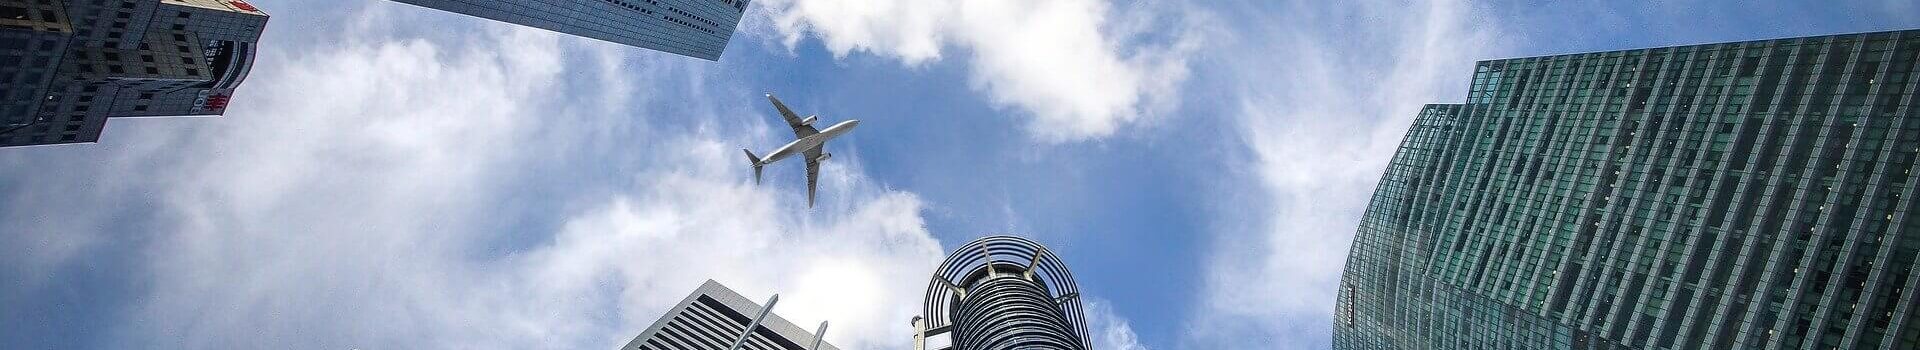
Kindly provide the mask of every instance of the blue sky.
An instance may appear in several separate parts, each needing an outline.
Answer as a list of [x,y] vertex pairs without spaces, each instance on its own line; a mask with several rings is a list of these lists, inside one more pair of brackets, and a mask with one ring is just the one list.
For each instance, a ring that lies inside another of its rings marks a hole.
[[[225,117],[115,120],[99,144],[0,150],[0,325],[0,344],[17,348],[614,348],[630,338],[703,279],[715,278],[755,298],[782,293],[781,314],[802,324],[831,319],[829,341],[851,349],[902,348],[925,277],[947,249],[986,234],[1020,234],[1045,242],[1068,261],[1089,299],[1101,349],[1326,348],[1334,287],[1357,219],[1392,149],[1420,104],[1461,101],[1472,61],[1493,58],[1920,27],[1920,7],[1908,1],[1559,3],[1427,1],[1060,1],[974,0],[759,0],[720,62],[705,62],[378,1],[253,1],[272,18],[257,66]],[[791,137],[758,95],[765,90],[824,120],[862,119],[860,130],[830,145],[818,209],[807,210],[799,165],[778,164],[757,187],[737,148],[772,149]]]

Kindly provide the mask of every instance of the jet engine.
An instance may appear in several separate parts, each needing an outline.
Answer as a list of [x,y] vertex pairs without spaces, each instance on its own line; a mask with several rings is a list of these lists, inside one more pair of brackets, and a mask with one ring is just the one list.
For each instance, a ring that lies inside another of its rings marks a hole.
[[811,115],[799,121],[801,125],[812,125],[818,119],[817,115]]
[[831,154],[829,153],[822,153],[822,154],[814,160],[817,162],[823,162],[831,158]]

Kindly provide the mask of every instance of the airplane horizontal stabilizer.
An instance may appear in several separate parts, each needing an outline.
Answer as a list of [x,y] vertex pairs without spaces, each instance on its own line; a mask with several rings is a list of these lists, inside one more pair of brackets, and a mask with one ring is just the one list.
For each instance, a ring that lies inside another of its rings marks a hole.
[[755,183],[758,184],[761,182],[761,176],[763,167],[762,160],[751,152],[750,150],[743,148],[742,150],[750,162],[754,170],[755,179]]

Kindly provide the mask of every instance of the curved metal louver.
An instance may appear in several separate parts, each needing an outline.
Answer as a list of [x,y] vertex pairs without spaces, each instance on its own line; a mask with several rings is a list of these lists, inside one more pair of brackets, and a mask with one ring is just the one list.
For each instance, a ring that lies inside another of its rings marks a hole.
[[1009,236],[993,236],[977,240],[958,249],[938,268],[929,284],[923,312],[925,326],[930,334],[951,333],[953,350],[1042,349],[1080,350],[1088,348],[1089,339],[1077,288],[1066,265],[1043,246],[1030,240]]

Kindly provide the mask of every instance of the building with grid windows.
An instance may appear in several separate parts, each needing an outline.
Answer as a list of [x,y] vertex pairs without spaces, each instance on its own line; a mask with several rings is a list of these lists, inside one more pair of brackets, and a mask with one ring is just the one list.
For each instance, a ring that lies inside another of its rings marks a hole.
[[1335,349],[1920,349],[1919,295],[1920,219],[1911,216],[1915,202],[1914,164],[1920,160],[1920,116],[1915,113],[1920,30],[1912,30],[1479,61],[1466,104],[1427,106],[1416,119],[1382,179],[1359,227],[1336,300]]
[[0,0],[0,124],[0,147],[90,142],[98,140],[108,117],[134,117],[222,115],[234,91],[252,68],[254,49],[268,16],[242,0]]
[[392,0],[399,2],[621,44],[666,52],[713,61],[719,59],[751,0]]
[[[825,322],[812,334],[769,312],[778,300],[777,295],[765,305],[756,304],[732,290],[709,279],[624,347],[623,350],[680,350],[701,349],[724,350],[839,350],[835,347],[821,340],[826,327]],[[743,331],[750,328],[754,331],[749,334]]]

